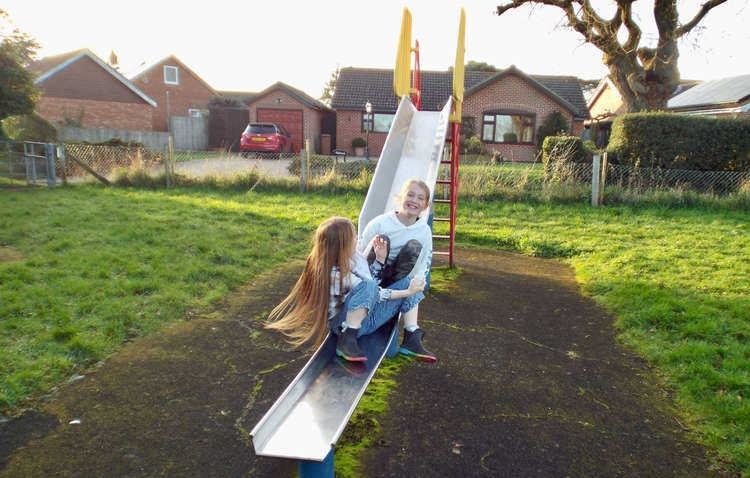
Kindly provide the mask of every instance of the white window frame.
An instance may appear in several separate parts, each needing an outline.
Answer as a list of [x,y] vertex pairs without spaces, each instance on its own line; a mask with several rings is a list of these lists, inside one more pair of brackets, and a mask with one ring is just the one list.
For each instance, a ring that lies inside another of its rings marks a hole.
[[[164,68],[164,83],[166,84],[175,85],[179,85],[179,71],[178,67],[174,66],[169,66],[165,65]],[[174,70],[174,74],[175,80],[171,82],[168,78],[168,73],[166,72],[173,70]]]

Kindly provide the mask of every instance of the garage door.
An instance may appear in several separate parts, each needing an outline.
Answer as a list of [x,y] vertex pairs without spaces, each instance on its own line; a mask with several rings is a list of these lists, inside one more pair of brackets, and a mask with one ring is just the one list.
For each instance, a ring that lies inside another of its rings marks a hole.
[[267,122],[279,124],[292,134],[292,142],[296,153],[302,149],[303,135],[303,110],[272,109],[257,109],[257,122]]

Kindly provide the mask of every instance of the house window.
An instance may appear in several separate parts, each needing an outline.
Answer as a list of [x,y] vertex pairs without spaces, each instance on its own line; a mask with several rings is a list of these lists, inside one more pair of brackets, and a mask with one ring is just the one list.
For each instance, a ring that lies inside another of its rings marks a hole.
[[370,131],[372,132],[387,133],[389,130],[395,116],[394,114],[372,113],[368,117],[368,113],[362,113],[362,132]]
[[188,111],[189,116],[194,118],[198,118],[202,117],[202,114],[200,109],[196,109],[190,108]]
[[501,143],[532,143],[534,130],[534,115],[512,112],[488,112],[483,115],[482,138],[482,142]]
[[179,79],[178,68],[173,66],[164,66],[164,84],[179,85]]

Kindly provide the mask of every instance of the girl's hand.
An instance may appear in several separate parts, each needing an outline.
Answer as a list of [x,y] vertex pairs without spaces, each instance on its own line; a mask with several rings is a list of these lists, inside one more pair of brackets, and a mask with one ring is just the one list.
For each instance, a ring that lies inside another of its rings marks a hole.
[[376,260],[384,265],[387,258],[387,243],[379,236],[375,236],[372,241],[372,246],[376,256]]
[[408,287],[408,291],[410,292],[410,295],[413,295],[424,290],[426,283],[424,279],[417,277],[412,278]]

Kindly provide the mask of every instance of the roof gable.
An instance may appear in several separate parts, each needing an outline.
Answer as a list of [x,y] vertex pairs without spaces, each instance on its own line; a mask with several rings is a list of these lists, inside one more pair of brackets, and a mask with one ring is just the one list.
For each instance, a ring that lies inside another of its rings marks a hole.
[[[342,68],[336,84],[332,105],[333,109],[350,110],[363,110],[365,102],[370,101],[375,111],[390,112],[395,111],[398,106],[398,99],[392,91],[393,77],[393,70],[354,68]],[[552,98],[562,106],[574,113],[577,118],[588,118],[588,112],[578,79],[574,77],[527,75],[513,66],[501,72],[488,72],[468,70],[464,74],[465,98],[480,89],[511,74],[519,76],[532,86]],[[431,111],[439,111],[452,94],[452,71],[422,71],[421,76],[423,109]]]
[[251,100],[251,103],[267,95],[276,90],[280,90],[288,94],[310,108],[322,110],[330,110],[331,108],[325,104],[313,98],[307,94],[280,81],[278,81],[262,91],[256,94]]
[[186,72],[203,85],[208,90],[215,95],[217,91],[191,69],[187,65],[177,58],[174,54],[170,54],[170,55],[148,66],[131,77],[130,80],[134,82],[143,77],[155,69],[164,66],[177,66]]
[[157,103],[134,85],[121,74],[100,59],[88,49],[85,48],[80,50],[42,59],[29,65],[29,70],[38,75],[35,81],[35,85],[40,85],[80,60],[85,58],[89,59],[120,83],[150,105],[156,107]]
[[668,102],[668,108],[672,109],[698,107],[726,105],[740,103],[746,100],[750,99],[750,75],[739,76],[704,82],[689,89],[671,98]]

